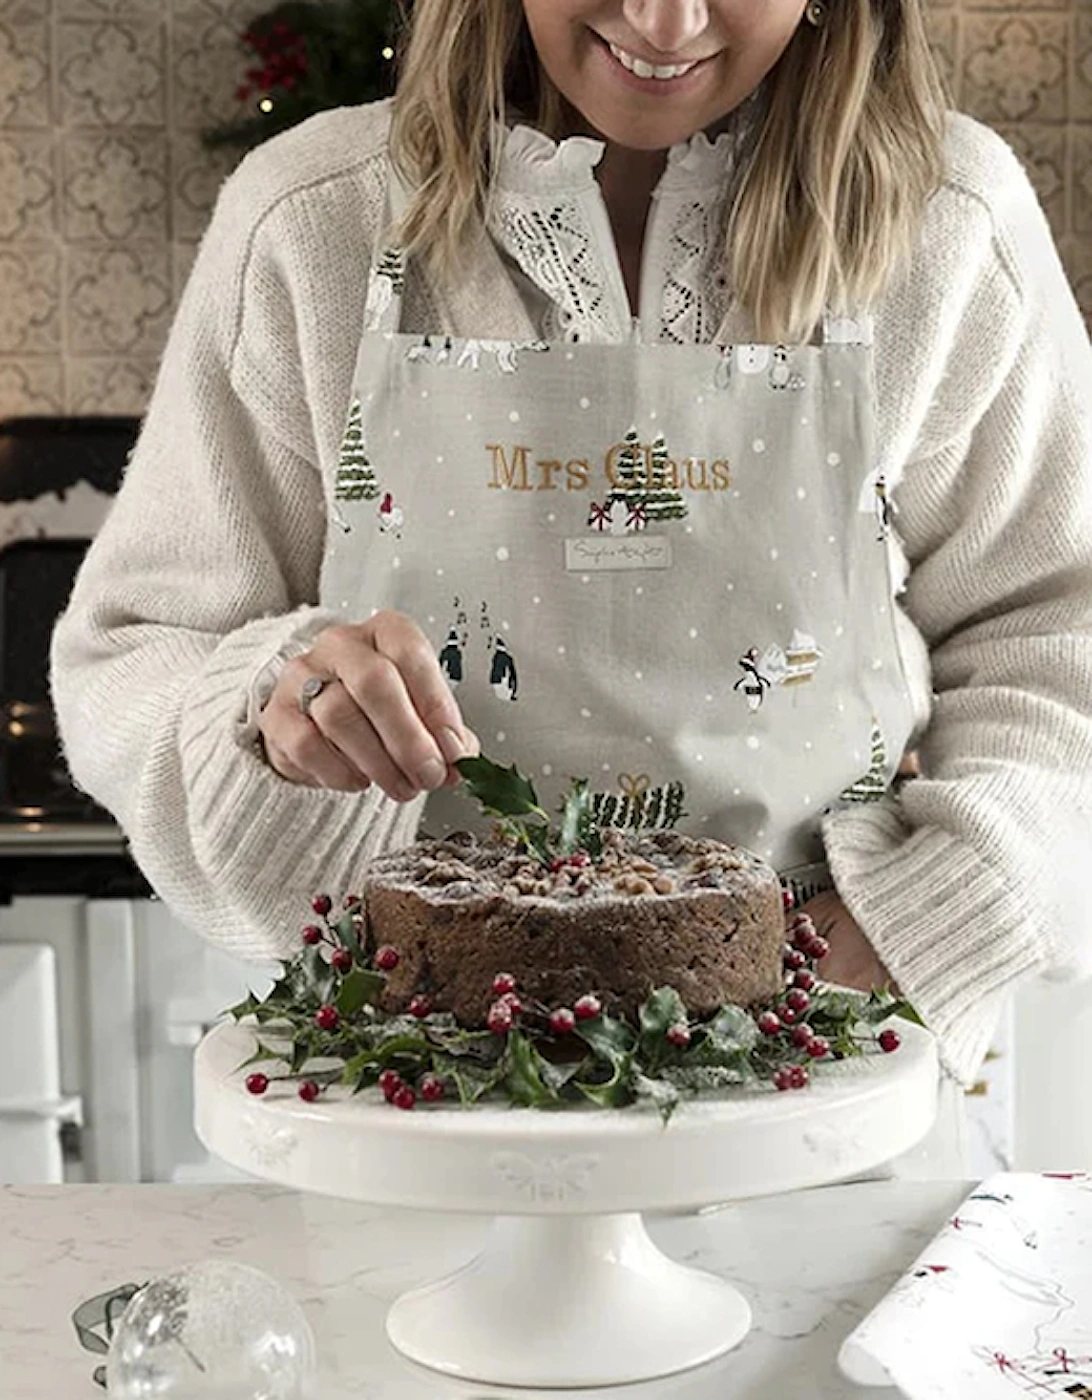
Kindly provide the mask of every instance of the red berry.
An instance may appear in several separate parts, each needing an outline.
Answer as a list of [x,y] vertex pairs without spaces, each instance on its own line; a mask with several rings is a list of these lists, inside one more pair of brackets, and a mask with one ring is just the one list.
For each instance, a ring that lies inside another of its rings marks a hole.
[[566,1007],[560,1007],[550,1013],[549,1022],[550,1030],[557,1035],[565,1035],[571,1033],[575,1025],[576,1018],[573,1011]]
[[343,908],[347,910],[352,908],[361,902],[360,897],[352,894],[346,894],[343,899]]
[[302,931],[302,936],[303,942],[309,946],[313,946],[321,942],[323,937],[322,931],[317,925],[306,925]]
[[490,1008],[487,1018],[487,1028],[496,1035],[506,1035],[512,1028],[514,1016],[510,1006],[504,1001],[496,1001]]
[[793,1044],[797,1047],[806,1049],[809,1045],[813,1038],[813,1033],[811,1027],[805,1023],[801,1023],[793,1027],[791,1038]]
[[353,961],[351,953],[345,948],[337,948],[331,958],[332,965],[336,971],[343,974],[348,973],[351,969],[353,965]]
[[310,1080],[305,1080],[298,1086],[298,1094],[301,1100],[308,1103],[314,1102],[318,1097],[320,1093],[320,1087],[317,1082]]
[[377,951],[374,958],[374,965],[380,970],[386,972],[393,971],[398,965],[400,961],[400,956],[397,950],[391,945],[383,945]]
[[388,1068],[380,1072],[377,1080],[378,1086],[386,1098],[390,1100],[395,1092],[402,1086],[403,1081],[400,1075],[394,1069]]
[[403,1110],[410,1110],[414,1108],[416,1101],[416,1094],[413,1088],[407,1084],[402,1084],[392,1095],[390,1101],[396,1108]]
[[792,910],[795,906],[795,897],[792,891],[787,888],[782,889],[782,897],[783,909],[787,912]]
[[322,917],[326,916],[332,908],[332,900],[328,894],[319,894],[314,896],[311,902],[311,906],[315,913]]
[[513,1015],[517,1015],[524,1009],[521,1001],[517,994],[513,992],[507,992],[497,999],[508,1005]]
[[782,1029],[782,1023],[778,1014],[773,1011],[765,1011],[758,1016],[756,1023],[761,1033],[770,1036],[776,1035]]
[[594,995],[589,993],[582,996],[574,1003],[573,1009],[576,1019],[581,1020],[593,1019],[601,1014],[602,1008],[600,1000]]
[[794,934],[806,930],[814,931],[815,927],[814,921],[810,915],[803,911],[798,911],[793,917],[791,921],[791,929]]
[[807,951],[810,958],[817,962],[822,960],[830,953],[830,945],[828,941],[820,935],[816,935],[811,941]]
[[548,868],[551,873],[558,873],[567,865],[567,861],[561,857],[556,857],[550,860]]
[[810,969],[802,968],[794,973],[793,980],[793,986],[801,989],[806,992],[810,992],[815,988],[818,980],[815,975]]
[[779,1091],[787,1091],[793,1087],[789,1068],[785,1067],[776,1071],[772,1077],[772,1081],[775,1087]]
[[814,1036],[806,1047],[807,1054],[812,1058],[819,1059],[823,1058],[830,1052],[830,1047],[828,1042],[824,1037]]
[[501,996],[514,993],[516,988],[516,979],[511,973],[501,972],[494,976],[492,984],[492,990],[495,996]]
[[413,1016],[419,1018],[427,1017],[433,1009],[431,1000],[426,994],[417,994],[410,998],[407,1008],[408,1013]]
[[785,998],[786,1005],[798,1013],[803,1013],[807,1011],[810,1005],[810,998],[805,990],[795,986],[786,993]]
[[794,1089],[801,1089],[807,1087],[809,1080],[809,1074],[807,1068],[802,1065],[794,1065],[789,1067],[790,1087]]
[[322,1030],[331,1031],[336,1029],[339,1023],[339,1015],[335,1007],[331,1005],[323,1005],[315,1015],[315,1022]]
[[684,1050],[691,1042],[691,1031],[685,1023],[678,1023],[669,1027],[664,1036],[672,1046]]
[[269,1084],[268,1078],[264,1073],[256,1072],[249,1075],[245,1082],[245,1087],[250,1094],[257,1096],[264,1094],[268,1088]]
[[581,850],[573,853],[568,857],[568,862],[570,866],[577,868],[585,868],[591,864],[591,856],[585,851]]
[[429,1073],[423,1076],[419,1082],[419,1089],[422,1099],[428,1102],[437,1102],[443,1099],[445,1092],[445,1086],[443,1080],[437,1075]]
[[894,1028],[889,1027],[881,1031],[878,1037],[878,1043],[881,1049],[885,1053],[892,1053],[900,1048],[901,1042],[900,1038],[897,1032]]
[[776,1013],[782,1025],[789,1026],[794,1025],[799,1019],[799,1013],[791,1006],[787,1004],[781,1004],[776,1009]]
[[805,967],[807,962],[806,954],[801,948],[787,946],[783,953],[783,964],[786,969],[794,972]]

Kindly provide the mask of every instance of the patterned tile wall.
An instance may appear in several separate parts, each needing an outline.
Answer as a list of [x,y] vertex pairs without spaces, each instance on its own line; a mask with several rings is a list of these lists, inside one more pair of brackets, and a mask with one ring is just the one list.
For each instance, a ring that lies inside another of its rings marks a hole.
[[[232,158],[202,151],[199,130],[230,113],[240,68],[235,36],[263,0],[0,0],[0,417],[20,413],[141,412],[173,312],[219,183]],[[1079,299],[1092,320],[1092,0],[929,0],[932,31],[958,105],[996,127],[1021,152],[1044,202]]]

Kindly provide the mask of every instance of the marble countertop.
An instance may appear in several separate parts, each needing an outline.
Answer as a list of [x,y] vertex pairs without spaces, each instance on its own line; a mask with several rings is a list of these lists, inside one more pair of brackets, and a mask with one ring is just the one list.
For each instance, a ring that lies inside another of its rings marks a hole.
[[[90,1379],[96,1358],[80,1349],[69,1316],[80,1301],[127,1282],[140,1282],[201,1258],[228,1257],[259,1267],[283,1282],[303,1305],[315,1330],[322,1367],[321,1400],[482,1400],[505,1392],[447,1379],[404,1361],[386,1340],[383,1323],[388,1305],[405,1289],[456,1267],[476,1253],[490,1223],[484,1218],[375,1208],[264,1186],[120,1186],[0,1187],[0,1393],[4,1400],[90,1400],[104,1394]],[[841,1377],[834,1362],[841,1341],[931,1238],[970,1189],[967,1182],[881,1181],[831,1187],[747,1202],[699,1215],[650,1218],[649,1234],[671,1256],[732,1279],[752,1302],[756,1325],[740,1347],[711,1364],[667,1379],[594,1394],[637,1400],[893,1400],[894,1391],[857,1388]]]

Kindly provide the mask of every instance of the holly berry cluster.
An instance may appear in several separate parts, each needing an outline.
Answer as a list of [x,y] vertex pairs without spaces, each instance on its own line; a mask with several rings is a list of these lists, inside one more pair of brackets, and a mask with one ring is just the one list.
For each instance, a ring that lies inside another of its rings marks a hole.
[[749,1010],[728,1004],[711,1016],[691,1017],[674,987],[654,989],[633,1019],[609,1013],[593,988],[568,1005],[548,1006],[522,993],[511,973],[496,973],[484,1030],[461,1027],[450,1013],[436,1010],[426,988],[416,992],[403,1013],[386,1013],[381,1005],[388,974],[400,964],[396,947],[374,944],[362,901],[349,896],[338,913],[325,893],[312,899],[313,920],[302,928],[300,949],[264,999],[251,995],[227,1014],[258,1021],[258,1047],[244,1067],[275,1061],[283,1067],[275,1079],[256,1068],[246,1078],[247,1091],[261,1096],[275,1083],[295,1083],[301,1099],[311,1104],[331,1085],[347,1086],[354,1093],[374,1086],[393,1107],[403,1110],[450,1100],[465,1105],[493,1096],[521,1106],[548,1108],[583,1102],[609,1108],[651,1102],[667,1121],[682,1096],[743,1085],[789,1090],[807,1087],[812,1065],[878,1050],[889,1053],[900,1047],[895,1028],[874,1029],[895,1014],[917,1020],[908,1004],[876,990],[869,996],[821,987],[813,967],[829,950],[807,913],[794,911],[786,894],[785,983],[771,1004]]

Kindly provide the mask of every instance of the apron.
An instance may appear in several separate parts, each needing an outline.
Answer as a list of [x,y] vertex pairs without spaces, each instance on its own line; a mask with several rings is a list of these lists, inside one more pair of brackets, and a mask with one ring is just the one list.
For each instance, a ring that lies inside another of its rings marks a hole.
[[[872,361],[869,322],[826,319],[821,343],[795,348],[749,344],[684,346],[509,341],[405,334],[400,328],[405,261],[388,245],[374,261],[346,431],[330,495],[322,598],[356,621],[384,608],[404,612],[424,630],[484,754],[529,776],[549,812],[573,778],[587,778],[600,821],[630,828],[669,827],[750,847],[784,873],[822,859],[819,819],[833,804],[883,797],[915,722],[897,643],[889,543],[891,508],[875,466]],[[488,825],[465,795],[446,789],[428,797],[422,825],[430,836]]]

